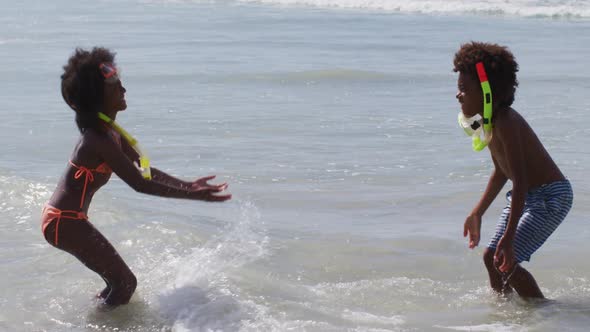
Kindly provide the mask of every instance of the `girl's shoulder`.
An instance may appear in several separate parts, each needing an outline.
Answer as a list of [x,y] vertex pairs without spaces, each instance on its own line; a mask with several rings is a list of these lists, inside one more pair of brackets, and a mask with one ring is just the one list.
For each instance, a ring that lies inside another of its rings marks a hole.
[[93,146],[97,144],[114,143],[118,145],[120,140],[119,136],[111,130],[105,128],[104,130],[92,129],[88,129],[81,133],[80,139],[80,143],[86,146]]
[[75,156],[81,157],[85,156],[91,158],[98,155],[100,151],[106,148],[108,149],[112,147],[112,145],[116,144],[107,132],[93,129],[88,129],[82,132],[76,145],[73,154]]

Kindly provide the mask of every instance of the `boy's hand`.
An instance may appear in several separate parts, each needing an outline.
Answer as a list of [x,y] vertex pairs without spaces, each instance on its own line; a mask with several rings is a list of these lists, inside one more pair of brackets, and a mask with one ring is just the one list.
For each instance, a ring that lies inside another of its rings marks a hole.
[[465,238],[469,234],[469,248],[472,249],[476,247],[479,243],[480,239],[481,220],[481,216],[472,214],[466,218],[464,225],[464,232],[463,234]]
[[512,240],[503,236],[498,243],[496,249],[494,256],[494,261],[495,265],[500,272],[505,273],[511,271],[515,263],[515,256],[514,251],[513,244]]

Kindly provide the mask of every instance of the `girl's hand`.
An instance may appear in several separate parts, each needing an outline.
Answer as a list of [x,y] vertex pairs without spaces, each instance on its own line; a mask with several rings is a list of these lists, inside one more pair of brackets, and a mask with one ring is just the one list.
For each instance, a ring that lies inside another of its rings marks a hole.
[[229,184],[225,183],[218,185],[213,185],[206,183],[210,180],[214,179],[217,176],[214,175],[201,178],[191,183],[189,189],[192,191],[211,190],[209,191],[220,192],[226,190]]
[[463,234],[465,238],[469,234],[469,248],[472,249],[476,247],[479,243],[480,239],[481,220],[481,216],[472,214],[466,218],[464,225],[464,232]]
[[229,187],[227,183],[216,185],[212,185],[206,182],[215,178],[215,175],[201,178],[197,180],[190,184],[189,190],[192,192],[199,193],[198,197],[202,200],[207,201],[225,201],[231,199],[232,195],[231,194],[221,195],[215,195],[215,194],[223,191]]

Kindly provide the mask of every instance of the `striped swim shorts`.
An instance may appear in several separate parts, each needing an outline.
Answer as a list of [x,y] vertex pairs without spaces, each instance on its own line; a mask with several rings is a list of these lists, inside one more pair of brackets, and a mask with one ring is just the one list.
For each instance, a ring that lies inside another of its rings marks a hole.
[[[547,239],[555,230],[565,218],[572,206],[573,200],[573,193],[571,183],[567,180],[550,183],[529,191],[526,196],[524,209],[519,221],[516,232],[513,245],[517,262],[529,261],[531,256]],[[489,243],[488,248],[495,250],[498,243],[505,231],[511,211],[511,190],[506,195],[508,203],[504,209],[496,227],[496,232]]]

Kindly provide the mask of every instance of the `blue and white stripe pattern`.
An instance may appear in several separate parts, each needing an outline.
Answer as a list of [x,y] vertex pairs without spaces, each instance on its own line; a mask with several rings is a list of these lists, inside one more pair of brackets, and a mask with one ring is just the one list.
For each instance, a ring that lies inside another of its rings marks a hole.
[[[568,180],[564,180],[545,185],[528,192],[526,198],[523,213],[519,221],[516,232],[513,245],[517,262],[529,261],[531,256],[547,239],[555,230],[565,218],[572,206],[573,200],[573,193],[571,185]],[[507,225],[511,209],[511,191],[509,191],[506,196],[508,203],[504,209],[496,227],[496,233],[492,238],[488,246],[491,249],[495,250],[497,244],[504,233]]]

